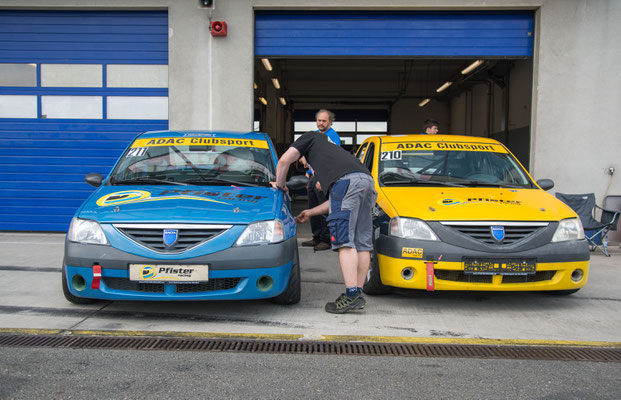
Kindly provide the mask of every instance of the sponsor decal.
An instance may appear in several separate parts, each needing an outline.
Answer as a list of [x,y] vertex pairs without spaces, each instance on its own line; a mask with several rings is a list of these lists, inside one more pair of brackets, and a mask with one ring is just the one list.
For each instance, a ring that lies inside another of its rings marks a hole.
[[465,200],[452,198],[442,199],[437,203],[444,206],[450,206],[462,204],[485,203],[492,203],[506,205],[520,205],[523,203],[518,200],[511,200],[490,198],[478,197],[470,197]]
[[389,152],[397,150],[437,150],[460,151],[487,151],[503,153],[507,153],[507,150],[501,146],[493,144],[462,143],[456,142],[403,142],[401,143],[388,143],[382,144],[381,151],[384,152]]
[[503,226],[491,226],[490,229],[492,237],[497,241],[500,242],[505,238],[505,231]]
[[[198,195],[181,195],[163,196],[163,194],[170,191],[165,191],[159,194],[162,197],[153,197],[150,192],[136,190],[134,191],[123,191],[111,193],[101,197],[96,202],[96,204],[102,207],[111,206],[116,206],[124,204],[169,200],[194,200],[212,202],[229,205],[232,204],[224,202],[202,197]],[[180,191],[171,191],[175,193]],[[184,191],[187,192],[194,192],[192,191]]]
[[247,147],[267,149],[269,148],[268,143],[264,140],[253,140],[234,138],[195,137],[169,137],[165,138],[160,138],[138,139],[132,143],[131,148],[139,148],[176,145],[200,146],[204,146],[208,145],[213,146],[224,146]]
[[413,258],[422,258],[423,256],[423,249],[421,248],[413,248],[403,247],[402,250],[402,257]]
[[139,281],[182,282],[199,282],[208,280],[208,265],[140,265],[132,264],[130,267],[130,280]]

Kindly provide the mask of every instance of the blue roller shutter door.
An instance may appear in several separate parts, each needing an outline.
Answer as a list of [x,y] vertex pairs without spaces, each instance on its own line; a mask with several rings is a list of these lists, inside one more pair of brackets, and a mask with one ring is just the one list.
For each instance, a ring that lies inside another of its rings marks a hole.
[[[131,139],[141,131],[168,129],[167,103],[168,19],[166,11],[95,12],[85,11],[22,11],[0,10],[0,67],[3,71],[24,70],[24,81],[0,78],[0,105],[4,105],[4,111],[0,110],[0,230],[31,231],[66,231],[72,216],[82,202],[94,189],[83,181],[87,172],[97,172],[106,175]],[[136,84],[132,76],[137,71],[154,71],[154,80]],[[144,108],[127,106],[133,104],[148,104]],[[80,71],[86,71],[86,77],[81,76]]]
[[438,57],[478,58],[527,57],[532,56],[533,46],[533,11],[499,12],[346,12],[278,12],[260,11],[255,14],[255,55],[261,57],[378,57]]

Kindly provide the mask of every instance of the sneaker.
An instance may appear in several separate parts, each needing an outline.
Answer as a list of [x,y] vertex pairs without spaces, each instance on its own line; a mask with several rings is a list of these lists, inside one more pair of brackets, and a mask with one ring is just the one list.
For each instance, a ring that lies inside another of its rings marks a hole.
[[359,293],[354,297],[350,297],[343,293],[337,298],[335,302],[328,302],[325,306],[325,311],[331,313],[340,314],[345,313],[351,311],[359,310],[363,309],[366,305],[366,301],[363,296]]
[[307,247],[313,247],[317,245],[318,243],[313,238],[312,240],[306,241],[301,243],[302,246]]
[[328,243],[324,242],[320,242],[313,246],[315,251],[319,251],[331,249],[331,245]]

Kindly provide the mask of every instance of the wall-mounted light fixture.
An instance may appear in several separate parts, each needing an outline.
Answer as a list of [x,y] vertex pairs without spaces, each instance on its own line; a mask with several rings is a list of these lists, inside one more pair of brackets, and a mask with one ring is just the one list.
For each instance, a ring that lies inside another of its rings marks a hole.
[[263,97],[259,97],[258,99],[263,105],[267,106],[267,100]]
[[423,107],[424,106],[431,101],[429,100],[431,99],[427,98],[423,100],[418,104],[419,107]]
[[285,106],[287,103],[285,98],[283,97],[279,97],[279,99],[282,105]]
[[444,84],[435,90],[439,93],[445,90],[452,85],[453,82],[448,81]]
[[255,82],[254,84],[254,88],[255,90],[258,89],[258,86]]
[[476,60],[470,65],[461,71],[461,74],[465,75],[472,71],[481,65],[485,61],[481,60]]
[[275,89],[279,90],[280,88],[280,84],[277,78],[272,78],[272,82],[275,88]]
[[272,66],[268,58],[262,58],[261,60],[264,66],[267,71],[272,71]]

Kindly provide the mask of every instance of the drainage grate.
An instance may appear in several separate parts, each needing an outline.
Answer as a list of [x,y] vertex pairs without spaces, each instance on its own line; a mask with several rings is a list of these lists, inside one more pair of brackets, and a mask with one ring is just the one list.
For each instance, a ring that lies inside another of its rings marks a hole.
[[242,339],[180,338],[136,337],[108,337],[65,335],[61,336],[49,335],[26,335],[6,334],[0,336],[0,346],[9,347],[33,347],[99,349],[195,351],[243,352],[258,353],[295,354],[388,356],[459,358],[481,358],[604,362],[621,362],[621,348],[540,346],[494,345],[445,344],[339,342],[317,341],[278,341]]

